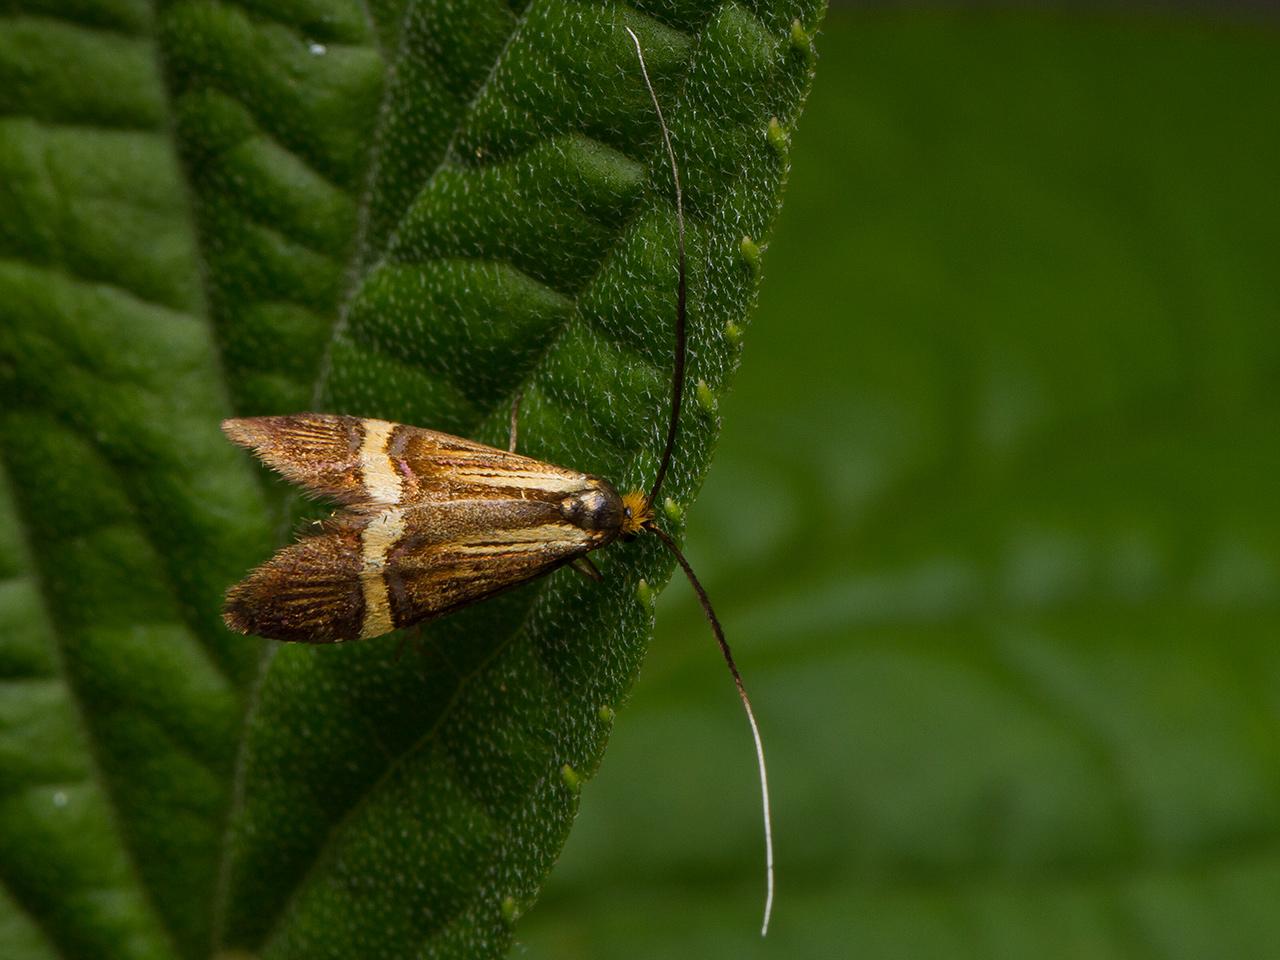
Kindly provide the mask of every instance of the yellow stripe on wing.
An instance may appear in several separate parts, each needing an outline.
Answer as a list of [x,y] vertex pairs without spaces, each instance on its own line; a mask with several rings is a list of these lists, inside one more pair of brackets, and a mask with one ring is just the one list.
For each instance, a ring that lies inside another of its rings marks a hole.
[[381,420],[367,419],[363,421],[364,436],[359,455],[361,475],[366,493],[373,502],[393,505],[399,503],[403,490],[403,479],[388,451],[395,424]]
[[362,582],[364,605],[364,614],[361,632],[361,638],[376,637],[391,631],[394,626],[385,575],[386,558],[390,549],[405,533],[404,511],[394,509],[385,511],[372,519],[361,533]]

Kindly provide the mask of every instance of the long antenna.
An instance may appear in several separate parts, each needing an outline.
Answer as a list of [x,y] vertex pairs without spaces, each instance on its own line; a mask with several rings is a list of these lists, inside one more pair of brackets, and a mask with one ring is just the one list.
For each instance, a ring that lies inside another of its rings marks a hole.
[[677,163],[669,132],[654,88],[650,79],[639,39],[631,27],[623,27],[633,40],[643,77],[657,115],[665,148],[670,162],[675,190],[678,232],[678,285],[675,339],[676,344],[672,391],[672,401],[665,446],[654,481],[646,499],[646,505],[651,506],[655,502],[672,458],[677,434],[683,392],[686,355],[686,302],[687,296],[685,231],[682,192]]
[[671,537],[651,522],[646,528],[657,536],[675,557],[696,593],[705,615],[711,626],[724,658],[733,678],[751,728],[758,762],[762,802],[766,857],[766,898],[761,933],[761,937],[766,935],[771,915],[774,893],[774,862],[770,805],[765,757],[761,738],[750,700],[719,621],[705,591],[688,562]]
[[[682,192],[677,161],[666,122],[648,72],[639,38],[630,27],[624,27],[634,43],[643,78],[655,109],[671,168],[675,193],[678,233],[678,287],[671,411],[664,448],[653,484],[646,498],[646,508],[654,504],[672,459],[678,428],[684,386],[687,344],[687,293],[685,227]],[[719,621],[705,591],[688,562],[671,537],[650,521],[644,526],[656,535],[675,557],[695,591],[733,678],[752,732],[758,763],[762,802],[766,855],[766,897],[761,935],[766,935],[771,915],[774,895],[774,865],[770,803],[763,745],[750,700]]]

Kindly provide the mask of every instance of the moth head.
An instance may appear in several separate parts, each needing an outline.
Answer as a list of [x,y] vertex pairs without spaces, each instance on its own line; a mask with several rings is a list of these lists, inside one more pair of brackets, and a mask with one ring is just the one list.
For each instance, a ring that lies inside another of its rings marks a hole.
[[645,526],[653,517],[652,509],[645,495],[638,491],[631,491],[621,497],[622,518],[621,523],[621,534],[624,539],[631,539],[640,533]]
[[589,477],[583,490],[561,500],[560,510],[565,519],[579,528],[589,532],[604,534],[607,540],[612,540],[619,532],[623,524],[624,510],[622,500],[609,484],[595,477]]

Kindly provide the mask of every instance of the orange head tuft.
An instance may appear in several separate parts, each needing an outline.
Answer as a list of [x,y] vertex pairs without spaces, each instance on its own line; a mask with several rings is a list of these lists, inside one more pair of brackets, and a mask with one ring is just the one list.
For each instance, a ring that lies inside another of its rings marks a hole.
[[625,494],[621,497],[624,509],[624,515],[621,532],[623,536],[636,536],[653,517],[653,512],[644,494],[638,491],[633,491]]

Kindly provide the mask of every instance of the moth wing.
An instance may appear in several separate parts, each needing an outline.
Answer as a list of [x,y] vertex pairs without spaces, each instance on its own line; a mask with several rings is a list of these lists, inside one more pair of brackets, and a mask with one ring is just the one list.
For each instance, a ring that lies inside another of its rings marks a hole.
[[225,435],[291,482],[316,495],[326,497],[363,513],[430,499],[435,501],[529,495],[555,496],[583,490],[587,481],[583,474],[448,434],[375,419],[311,413],[294,415],[231,419],[222,422]]
[[[461,531],[451,538],[435,542],[408,533],[388,550],[379,574],[385,593],[387,612],[383,629],[374,631],[367,621],[365,637],[439,617],[541,576],[589,552],[599,544],[594,534],[565,522],[531,522],[524,526],[495,526]],[[424,506],[405,511],[410,515],[432,509]],[[378,584],[372,584],[366,595],[377,592]],[[531,502],[522,505],[536,511],[535,505]],[[370,569],[368,576],[378,575]]]
[[391,438],[387,456],[403,480],[402,504],[460,499],[522,498],[532,496],[555,498],[585,490],[595,482],[584,474],[518,454],[435,431],[400,424]]
[[324,531],[283,548],[228,591],[223,620],[234,630],[278,640],[325,643],[380,636],[392,630],[435,618],[548,573],[599,545],[599,535],[563,520],[551,507],[536,500],[500,500],[390,508],[374,514],[343,513],[326,522]]
[[249,450],[269,467],[310,493],[332,499],[350,507],[379,502],[376,485],[372,495],[363,470],[363,454],[369,435],[395,426],[386,422],[347,416],[320,414],[293,415],[229,419],[222,422],[223,433],[233,442]]
[[281,549],[227,592],[222,616],[229,629],[277,640],[320,643],[341,641],[359,636],[364,622],[365,597],[362,582],[361,535],[357,526],[330,526],[327,533],[307,537]]

